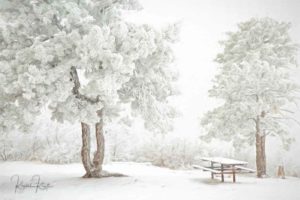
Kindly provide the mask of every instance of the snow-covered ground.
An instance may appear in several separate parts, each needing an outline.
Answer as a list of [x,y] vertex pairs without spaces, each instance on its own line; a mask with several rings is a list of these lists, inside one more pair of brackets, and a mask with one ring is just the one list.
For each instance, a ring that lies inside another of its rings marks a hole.
[[[86,179],[80,178],[84,171],[81,164],[55,165],[28,162],[4,162],[0,164],[0,200],[28,199],[45,200],[75,200],[79,199],[86,200],[148,200],[166,200],[170,199],[175,200],[194,200],[192,199],[215,200],[219,199],[226,200],[300,200],[300,178],[294,178],[280,179],[274,178],[258,179],[252,176],[238,176],[237,183],[232,183],[228,176],[225,183],[221,183],[218,179],[213,181],[209,179],[210,175],[209,173],[193,170],[172,170],[153,166],[149,164],[129,163],[114,163],[105,165],[104,169],[109,171],[122,173],[127,175],[127,177],[114,177],[98,179]],[[11,180],[12,175],[19,175],[19,183],[22,179],[24,184],[29,183],[32,175],[40,175],[40,182],[52,184],[48,190],[38,190],[37,192],[32,188],[28,188],[20,192],[15,193],[16,176]]]

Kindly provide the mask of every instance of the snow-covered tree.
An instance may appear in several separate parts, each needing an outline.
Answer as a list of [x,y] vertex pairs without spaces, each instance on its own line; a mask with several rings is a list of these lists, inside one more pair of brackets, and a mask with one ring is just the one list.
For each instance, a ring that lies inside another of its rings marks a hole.
[[[162,30],[158,30],[148,25],[138,25],[124,20],[123,11],[128,10],[140,10],[140,4],[135,0],[12,0],[3,2],[0,15],[0,132],[6,132],[16,128],[26,131],[40,112],[42,106],[47,105],[52,112],[52,119],[61,122],[81,123],[82,131],[82,160],[86,173],[84,177],[101,177],[104,149],[103,120],[110,118],[118,114],[122,105],[130,105],[135,114],[140,114],[145,120],[146,126],[152,130],[162,132],[169,131],[171,127],[171,120],[175,113],[173,108],[169,106],[167,98],[175,93],[174,81],[176,80],[176,74],[171,66],[174,59],[171,44],[177,39],[178,25],[171,25]],[[90,124],[95,124],[95,128],[97,143],[97,148],[92,161],[90,157]]]
[[288,135],[287,128],[282,121],[287,118],[290,111],[286,108],[289,102],[295,102],[297,92],[299,88],[290,78],[290,69],[296,66],[297,46],[291,39],[288,32],[290,28],[290,23],[279,22],[269,18],[263,18],[261,19],[253,19],[239,24],[237,32],[229,32],[227,40],[220,42],[224,49],[216,58],[216,62],[221,65],[217,74],[213,82],[213,87],[209,92],[210,96],[223,100],[223,104],[209,112],[202,118],[202,124],[207,130],[207,138],[215,137],[234,141],[235,147],[240,147],[246,142],[250,144],[256,143],[256,156],[257,176],[261,177],[266,174],[265,140],[267,135],[278,135],[286,145],[292,140]]

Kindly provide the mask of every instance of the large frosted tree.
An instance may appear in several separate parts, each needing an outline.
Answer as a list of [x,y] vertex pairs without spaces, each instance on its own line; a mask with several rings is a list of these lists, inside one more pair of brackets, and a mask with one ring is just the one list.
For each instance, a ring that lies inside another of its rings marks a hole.
[[295,95],[299,88],[290,78],[290,70],[297,65],[296,59],[297,53],[297,45],[293,43],[289,35],[290,24],[273,20],[269,18],[264,18],[260,19],[253,19],[239,24],[237,32],[229,32],[227,40],[220,42],[224,48],[222,53],[218,54],[216,61],[220,66],[213,82],[213,86],[209,93],[211,97],[217,98],[223,101],[222,105],[205,114],[202,120],[202,124],[206,129],[208,134],[204,137],[210,138],[214,137],[229,140],[233,140],[235,147],[239,148],[246,142],[250,144],[256,143],[256,156],[257,176],[261,177],[266,174],[266,166],[265,143],[267,135],[275,135],[280,137],[286,145],[292,140],[288,135],[287,129],[284,123],[284,119],[288,119],[290,112],[287,108],[288,102],[295,102],[296,97]]
[[[83,177],[103,177],[102,166],[104,154],[104,147],[103,124],[105,119],[110,119],[121,111],[122,105],[124,109],[130,108],[135,113],[143,117],[147,128],[159,132],[169,131],[172,127],[172,119],[175,113],[173,108],[168,103],[168,97],[175,94],[174,82],[176,78],[172,65],[174,59],[171,45],[177,38],[178,25],[171,25],[161,30],[155,29],[148,25],[138,25],[125,21],[123,16],[124,10],[140,10],[140,4],[134,0],[32,0],[32,1],[13,0],[2,2],[0,13],[0,127],[0,132],[7,132],[15,129],[28,130],[43,106],[47,105],[52,113],[52,119],[61,122],[81,123],[83,144],[81,152],[82,160],[86,173]],[[95,126],[96,138],[96,151],[92,159],[90,155],[90,125]]]

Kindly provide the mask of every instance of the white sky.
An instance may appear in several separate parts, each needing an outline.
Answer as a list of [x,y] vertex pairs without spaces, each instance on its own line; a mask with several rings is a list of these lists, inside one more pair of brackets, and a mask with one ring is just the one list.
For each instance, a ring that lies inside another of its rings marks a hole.
[[[180,78],[179,83],[182,95],[176,100],[184,116],[177,120],[175,133],[187,135],[193,135],[200,132],[199,119],[204,112],[216,105],[216,100],[209,98],[207,92],[211,85],[211,81],[215,74],[217,66],[213,61],[217,53],[221,51],[218,41],[224,38],[226,32],[235,30],[237,23],[243,21],[250,19],[252,17],[271,17],[275,19],[292,23],[292,27],[291,34],[294,40],[300,43],[300,0],[198,0],[140,0],[144,8],[138,17],[134,17],[134,20],[155,24],[163,24],[169,22],[182,21],[181,40],[176,49],[177,63],[180,74]],[[296,127],[295,131],[299,132],[300,127]],[[295,76],[299,77],[300,73]]]

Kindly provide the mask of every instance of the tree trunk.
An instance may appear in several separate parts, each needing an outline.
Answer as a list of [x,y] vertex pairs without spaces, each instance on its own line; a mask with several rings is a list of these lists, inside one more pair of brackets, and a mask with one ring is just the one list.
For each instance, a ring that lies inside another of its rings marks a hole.
[[265,134],[262,134],[260,128],[260,118],[261,117],[257,116],[256,125],[256,158],[257,176],[258,178],[262,178],[265,174],[266,176],[266,162],[265,145]]
[[97,148],[94,154],[93,161],[94,162],[91,162],[90,153],[90,126],[82,122],[81,124],[82,128],[82,148],[81,152],[82,162],[84,166],[86,173],[83,177],[85,178],[89,178],[96,177],[98,178],[102,176],[101,171],[102,173],[102,166],[104,158],[104,152],[105,148],[104,141],[105,143],[103,132],[103,109],[98,112],[100,118],[100,122],[96,123],[95,126],[95,132],[96,136]]
[[83,177],[90,177],[92,166],[91,160],[90,157],[90,128],[88,124],[81,122],[82,132],[82,143],[81,156],[83,165],[85,169],[86,173]]
[[282,165],[278,166],[277,177],[284,179],[285,179],[285,176],[284,167],[285,166]]
[[263,132],[263,136],[261,136],[261,140],[262,140],[261,144],[262,152],[262,164],[263,162],[262,167],[262,171],[263,173],[261,174],[266,175],[267,170],[266,167],[266,159],[265,144],[266,136]]
[[[94,154],[93,163],[91,162],[90,153],[90,129],[89,125],[83,122],[81,122],[82,132],[82,148],[81,152],[82,162],[84,166],[86,173],[83,177],[86,178],[97,177],[101,177],[103,159],[104,157],[104,147],[103,124],[103,109],[97,111],[97,113],[100,118],[100,122],[96,123],[95,128],[96,137],[97,145],[97,149],[95,153]],[[73,95],[74,93],[75,98],[82,100],[80,101],[85,101],[91,104],[96,104],[100,102],[101,102],[99,95],[95,98],[91,98],[80,93],[79,88],[80,90],[80,83],[78,74],[75,66],[72,66],[70,72],[70,76],[71,80],[74,84],[74,86],[72,90]]]
[[105,147],[105,143],[103,131],[103,110],[99,111],[99,112],[101,116],[100,122],[96,123],[95,127],[96,139],[97,145],[97,149],[95,153],[94,154],[93,165],[94,163],[93,176],[96,177],[101,177],[102,166],[104,158]]

